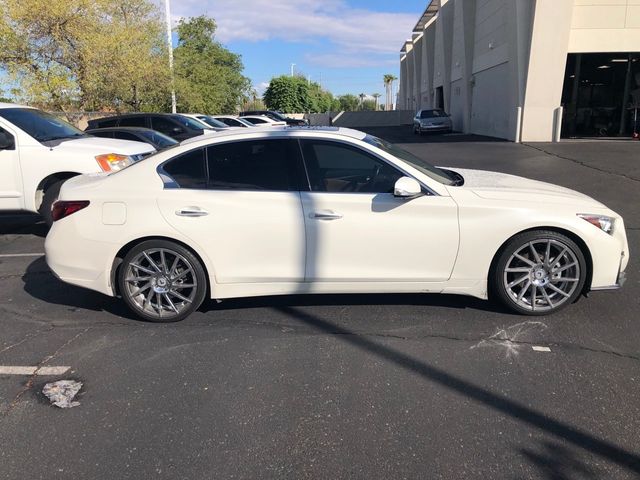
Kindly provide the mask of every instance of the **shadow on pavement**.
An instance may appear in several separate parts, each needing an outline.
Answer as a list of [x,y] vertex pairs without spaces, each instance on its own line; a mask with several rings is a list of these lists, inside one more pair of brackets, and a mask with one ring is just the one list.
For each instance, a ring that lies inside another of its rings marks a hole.
[[218,304],[211,301],[207,302],[201,307],[201,311],[214,310],[223,311],[250,308],[260,308],[264,307],[273,308],[319,306],[369,306],[404,305],[442,307],[453,309],[472,309],[485,312],[515,315],[500,304],[466,296],[456,295],[434,294],[420,293],[418,294],[306,294],[254,297],[227,299]]
[[33,235],[45,238],[49,228],[39,215],[24,213],[20,212],[18,213],[9,213],[0,215],[0,234],[12,234]]
[[[588,432],[548,416],[530,407],[450,374],[443,370],[402,352],[373,341],[368,338],[311,314],[291,307],[280,307],[278,310],[292,319],[321,331],[337,335],[339,339],[401,368],[415,373],[429,381],[442,386],[467,398],[539,430],[544,433],[552,435],[622,467],[636,474],[640,474],[640,455],[609,442],[598,438]],[[553,465],[553,461],[547,457],[530,454],[529,459],[537,458],[539,465]],[[551,476],[547,478],[561,479],[567,477]],[[559,468],[557,460],[554,468]]]
[[69,307],[70,312],[81,309],[97,312],[105,312],[132,320],[139,320],[126,307],[120,299],[107,296],[97,292],[65,283],[55,277],[48,267],[44,257],[39,257],[28,266],[25,273],[22,277],[25,292],[32,296],[47,303]]
[[520,449],[520,453],[526,458],[539,470],[542,478],[550,480],[580,480],[605,478],[601,474],[585,464],[575,452],[557,443],[547,442],[542,442],[540,449],[536,451],[526,448]]
[[458,133],[445,134],[439,133],[425,133],[421,135],[413,134],[411,125],[404,126],[384,127],[364,127],[356,129],[377,137],[382,138],[392,143],[412,144],[431,143],[506,143],[507,140],[491,137],[477,135]]

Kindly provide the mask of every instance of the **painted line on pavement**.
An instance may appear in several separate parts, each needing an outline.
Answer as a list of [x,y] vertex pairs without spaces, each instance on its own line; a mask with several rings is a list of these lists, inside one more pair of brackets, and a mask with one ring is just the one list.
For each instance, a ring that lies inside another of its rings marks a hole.
[[14,258],[21,257],[40,257],[45,255],[45,253],[21,253],[17,254],[0,254],[0,258],[9,258],[16,257]]
[[0,366],[0,375],[60,375],[65,373],[72,367],[66,366],[52,366],[48,367],[26,366]]
[[551,352],[551,350],[549,347],[541,346],[532,346],[532,348],[534,351],[541,352]]

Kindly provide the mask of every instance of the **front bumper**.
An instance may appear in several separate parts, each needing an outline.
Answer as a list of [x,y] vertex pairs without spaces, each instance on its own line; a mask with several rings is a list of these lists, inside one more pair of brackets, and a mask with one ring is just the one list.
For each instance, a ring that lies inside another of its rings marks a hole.
[[417,127],[420,132],[445,131],[451,131],[452,129],[451,125],[448,125],[444,124],[442,125],[418,125]]
[[621,288],[626,281],[626,273],[624,270],[625,263],[624,260],[624,255],[625,254],[621,255],[620,266],[618,270],[618,273],[615,284],[609,286],[593,287],[589,290],[594,291],[606,291],[617,290]]

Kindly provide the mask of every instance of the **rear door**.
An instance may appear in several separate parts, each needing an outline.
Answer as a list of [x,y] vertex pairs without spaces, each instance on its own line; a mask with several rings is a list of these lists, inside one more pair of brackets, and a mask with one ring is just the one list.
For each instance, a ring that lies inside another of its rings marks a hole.
[[7,125],[0,124],[0,143],[4,145],[0,150],[0,210],[18,210],[24,208],[23,193],[23,188],[17,137],[11,128]]
[[244,283],[303,282],[305,273],[305,229],[299,190],[303,180],[303,167],[297,142],[284,139],[262,139],[228,142],[194,150],[164,164],[164,173],[176,183],[168,182],[158,202],[165,220],[204,249],[214,265],[216,281],[220,283]]

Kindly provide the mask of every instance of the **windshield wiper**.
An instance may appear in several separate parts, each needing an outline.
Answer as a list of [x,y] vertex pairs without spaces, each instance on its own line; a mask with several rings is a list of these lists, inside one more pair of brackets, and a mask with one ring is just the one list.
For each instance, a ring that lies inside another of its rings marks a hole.
[[41,138],[38,140],[41,142],[46,142],[50,141],[66,139],[71,138],[84,137],[88,135],[84,134],[76,133],[78,134],[69,135],[57,136],[53,136]]

